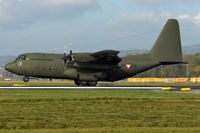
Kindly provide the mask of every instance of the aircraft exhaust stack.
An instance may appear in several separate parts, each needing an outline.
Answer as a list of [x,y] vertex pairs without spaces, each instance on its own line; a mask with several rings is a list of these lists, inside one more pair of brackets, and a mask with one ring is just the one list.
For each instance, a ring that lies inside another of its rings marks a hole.
[[162,64],[168,64],[183,63],[183,59],[181,45],[181,40],[179,26],[178,21],[174,19],[169,19],[165,25],[156,42],[155,43],[155,44],[150,52],[150,56],[151,55],[155,58]]

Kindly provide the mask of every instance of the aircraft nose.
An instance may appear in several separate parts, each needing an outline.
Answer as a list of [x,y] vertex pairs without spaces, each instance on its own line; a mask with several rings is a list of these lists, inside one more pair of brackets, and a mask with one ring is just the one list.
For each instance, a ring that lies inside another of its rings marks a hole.
[[5,69],[8,71],[12,71],[13,69],[13,63],[8,63],[10,64],[6,64]]

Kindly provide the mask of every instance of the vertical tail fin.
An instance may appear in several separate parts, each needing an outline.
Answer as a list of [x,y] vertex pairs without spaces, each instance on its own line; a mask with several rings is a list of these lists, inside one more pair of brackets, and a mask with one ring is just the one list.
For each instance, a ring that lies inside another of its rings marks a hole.
[[181,42],[179,26],[178,21],[174,19],[169,19],[165,25],[156,42],[155,43],[155,44],[150,52],[150,54],[160,62],[163,63],[179,63],[183,62],[182,51],[181,46]]

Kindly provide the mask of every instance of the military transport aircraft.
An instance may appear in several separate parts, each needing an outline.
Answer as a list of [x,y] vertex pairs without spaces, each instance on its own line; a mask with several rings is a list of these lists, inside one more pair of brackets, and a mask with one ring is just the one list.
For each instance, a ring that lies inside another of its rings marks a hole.
[[149,53],[141,55],[136,55],[128,57],[118,57],[119,51],[110,50],[106,50],[98,52],[92,53],[72,53],[72,49],[68,55],[65,51],[63,55],[59,54],[33,53],[21,54],[14,62],[10,63],[5,66],[6,70],[19,75],[23,76],[23,81],[28,82],[30,78],[34,77],[38,78],[61,79],[70,79],[74,80],[75,84],[79,86],[95,86],[98,81],[116,81],[130,77],[155,67],[162,65],[167,65],[184,63],[182,55],[181,43],[179,27],[178,21],[174,19],[169,19],[165,25],[156,42],[152,49]]

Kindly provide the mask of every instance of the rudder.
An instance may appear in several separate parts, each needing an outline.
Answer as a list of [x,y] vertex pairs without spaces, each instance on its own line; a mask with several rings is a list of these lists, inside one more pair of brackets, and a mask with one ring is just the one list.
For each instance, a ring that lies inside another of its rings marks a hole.
[[183,62],[182,52],[181,45],[181,40],[179,26],[178,21],[174,19],[169,19],[165,25],[163,29],[153,47],[151,51],[150,52],[151,55],[155,58],[161,63],[166,64],[164,63],[168,64],[172,63],[172,64],[176,63],[180,63]]

